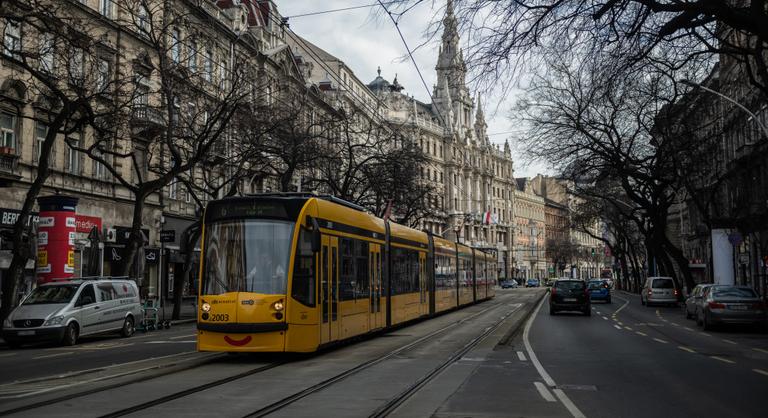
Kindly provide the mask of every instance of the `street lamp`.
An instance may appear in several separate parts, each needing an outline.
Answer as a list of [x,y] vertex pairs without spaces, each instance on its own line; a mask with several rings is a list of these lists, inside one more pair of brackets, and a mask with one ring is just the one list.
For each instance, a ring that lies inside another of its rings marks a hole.
[[768,138],[768,128],[761,122],[756,114],[751,111],[746,107],[730,97],[722,93],[697,83],[695,83],[689,80],[684,79],[679,82],[685,84],[694,88],[698,88],[714,94],[735,105],[750,115],[752,117],[749,119],[754,119],[755,123],[760,127],[765,137]]

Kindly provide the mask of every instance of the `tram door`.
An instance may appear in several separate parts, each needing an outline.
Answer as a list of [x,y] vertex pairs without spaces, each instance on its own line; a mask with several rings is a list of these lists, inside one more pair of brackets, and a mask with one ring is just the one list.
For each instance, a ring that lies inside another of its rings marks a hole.
[[322,261],[320,285],[322,317],[321,330],[321,344],[339,339],[340,333],[339,319],[338,288],[338,237],[323,236],[321,257]]
[[370,244],[369,258],[371,286],[370,298],[371,324],[371,329],[383,328],[385,325],[385,312],[382,308],[382,270],[381,245],[375,244]]
[[426,264],[426,253],[419,251],[419,317],[427,314],[429,309],[428,304],[428,296]]

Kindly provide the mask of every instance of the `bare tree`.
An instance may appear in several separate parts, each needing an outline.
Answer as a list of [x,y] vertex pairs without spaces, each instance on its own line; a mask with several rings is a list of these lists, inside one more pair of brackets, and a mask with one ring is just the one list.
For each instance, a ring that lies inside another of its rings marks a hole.
[[[96,29],[90,17],[64,4],[40,0],[4,1],[0,4],[0,16],[5,27],[6,41],[3,46],[2,57],[12,71],[14,79],[9,85],[21,105],[31,99],[39,111],[35,112],[34,119],[45,127],[45,137],[37,146],[36,167],[31,184],[24,197],[20,215],[13,229],[13,258],[8,274],[3,282],[3,296],[1,317],[5,317],[15,305],[17,293],[27,260],[34,258],[34,250],[29,244],[32,233],[27,229],[28,221],[36,200],[52,173],[53,151],[57,143],[73,152],[81,150],[84,144],[69,139],[80,135],[88,128],[102,125],[103,121],[116,119],[124,104],[114,98],[114,93],[122,87],[126,80],[112,75],[99,61],[99,52],[104,45],[103,39],[92,36]],[[19,112],[22,117],[33,117]]]

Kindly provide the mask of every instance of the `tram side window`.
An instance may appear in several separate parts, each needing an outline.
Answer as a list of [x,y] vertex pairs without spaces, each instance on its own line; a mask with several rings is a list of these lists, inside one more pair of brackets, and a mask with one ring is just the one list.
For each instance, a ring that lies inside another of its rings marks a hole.
[[340,300],[351,300],[355,299],[355,270],[354,247],[352,239],[342,238],[340,242],[341,269],[339,273],[340,277],[339,282]]
[[310,231],[302,228],[300,232],[295,259],[292,287],[292,297],[306,306],[312,307],[316,306],[315,287],[315,254],[312,250],[312,235]]
[[364,299],[368,298],[370,290],[370,279],[368,266],[369,248],[368,242],[360,240],[355,240],[356,270],[355,278],[357,279],[356,298],[360,299]]

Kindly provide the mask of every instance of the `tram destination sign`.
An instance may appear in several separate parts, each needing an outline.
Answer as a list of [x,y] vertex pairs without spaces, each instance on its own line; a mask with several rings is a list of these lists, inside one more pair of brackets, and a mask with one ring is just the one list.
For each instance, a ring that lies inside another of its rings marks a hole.
[[289,218],[284,203],[279,201],[257,200],[252,201],[236,201],[232,202],[228,201],[217,202],[211,205],[206,214],[207,221],[211,222],[219,220],[237,218],[272,218],[285,219]]

